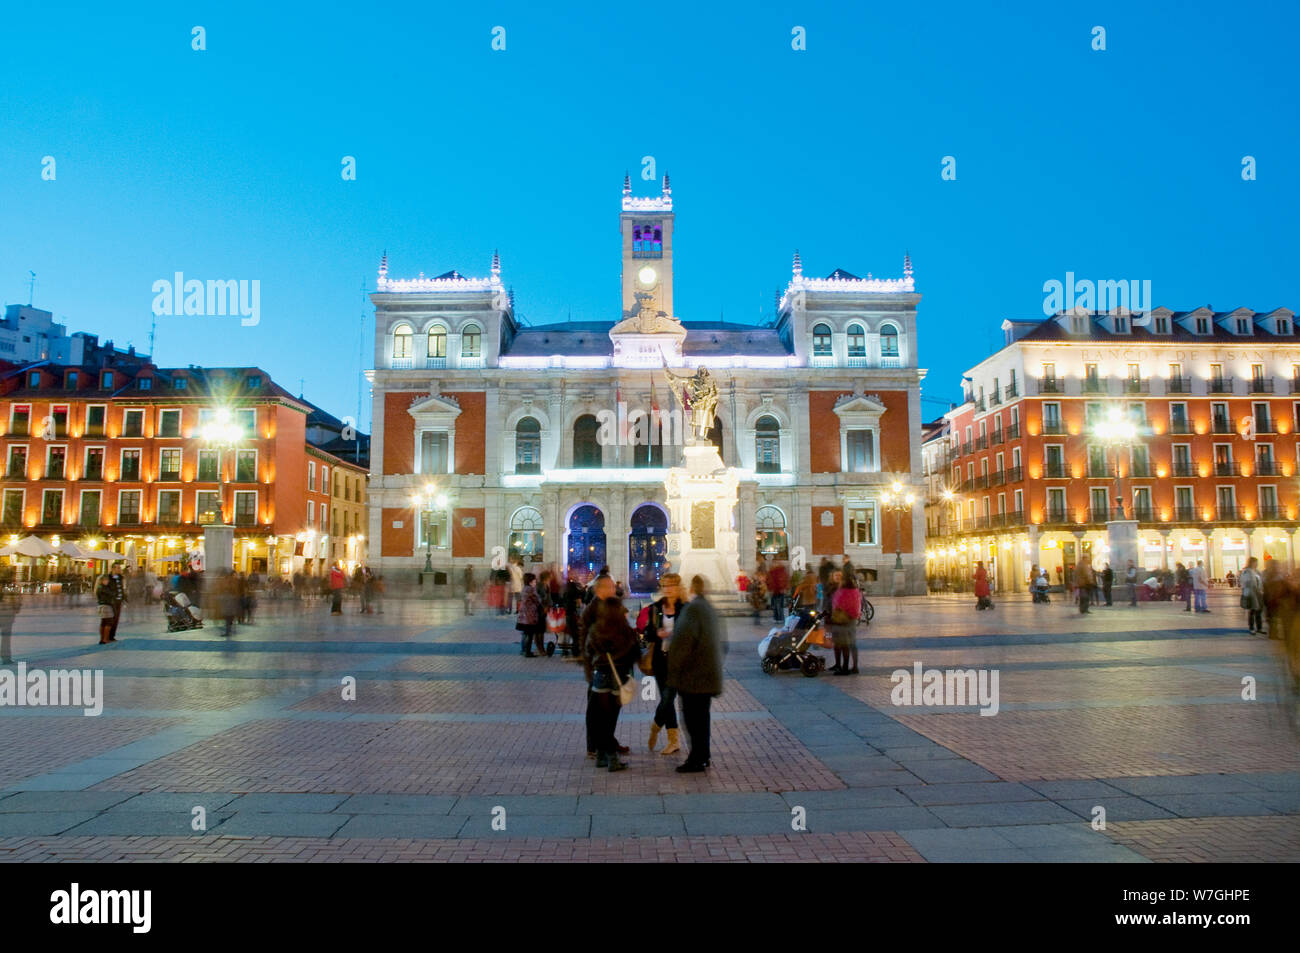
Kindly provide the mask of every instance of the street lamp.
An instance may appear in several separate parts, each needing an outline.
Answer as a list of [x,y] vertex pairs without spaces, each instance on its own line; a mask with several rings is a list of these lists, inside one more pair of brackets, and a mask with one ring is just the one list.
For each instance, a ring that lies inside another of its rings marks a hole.
[[916,497],[911,493],[903,494],[904,486],[898,482],[894,482],[889,490],[885,492],[882,501],[883,506],[886,511],[892,511],[896,517],[896,555],[895,572],[900,571],[904,569],[901,557],[901,518],[904,512],[911,513]]
[[424,522],[424,534],[426,538],[426,561],[424,569],[424,573],[432,573],[433,569],[431,559],[432,545],[431,518],[434,513],[444,511],[447,504],[447,498],[434,484],[427,484],[424,488],[413,495],[412,500],[415,507],[422,510],[421,514]]
[[1132,421],[1122,414],[1119,408],[1112,407],[1106,418],[1095,425],[1093,429],[1094,436],[1101,440],[1108,449],[1113,448],[1115,452],[1115,482],[1116,502],[1118,519],[1123,520],[1125,516],[1124,502],[1120,474],[1120,450],[1133,444],[1138,434],[1138,428]]
[[[228,408],[222,407],[216,409],[211,419],[200,427],[200,436],[203,441],[214,448],[229,450],[234,449],[243,436],[243,428],[235,422]],[[219,458],[217,470],[218,481],[218,498],[217,525],[224,525],[224,461]]]

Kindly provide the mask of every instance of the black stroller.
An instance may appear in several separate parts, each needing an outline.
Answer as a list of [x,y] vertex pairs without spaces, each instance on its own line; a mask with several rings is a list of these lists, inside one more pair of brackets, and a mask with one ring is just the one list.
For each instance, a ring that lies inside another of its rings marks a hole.
[[203,623],[192,606],[188,597],[182,592],[175,590],[169,590],[164,595],[162,603],[167,623],[167,632],[172,632],[202,628]]
[[763,672],[770,675],[779,671],[798,669],[807,677],[814,677],[826,668],[825,658],[810,651],[812,645],[826,646],[828,642],[819,614],[810,608],[798,608],[791,612],[782,626],[774,627],[757,646]]

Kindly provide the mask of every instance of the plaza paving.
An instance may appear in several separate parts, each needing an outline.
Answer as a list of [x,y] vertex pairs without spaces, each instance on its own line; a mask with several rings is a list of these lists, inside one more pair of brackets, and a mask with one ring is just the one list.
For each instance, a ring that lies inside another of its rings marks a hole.
[[[7,860],[357,860],[1291,861],[1300,860],[1300,742],[1274,700],[1281,679],[1275,643],[1247,635],[1232,593],[1214,593],[1211,615],[1185,614],[1176,603],[1102,608],[1083,618],[1067,605],[1036,606],[1013,596],[978,614],[967,597],[878,601],[874,625],[861,631],[861,676],[762,675],[754,647],[770,623],[728,618],[727,684],[714,709],[713,769],[702,775],[678,775],[677,761],[644,750],[652,702],[637,700],[619,719],[619,737],[632,747],[630,771],[611,774],[584,757],[584,686],[577,665],[560,659],[523,659],[510,619],[480,614],[465,620],[458,604],[389,600],[384,615],[331,617],[321,604],[298,611],[269,604],[230,641],[215,628],[167,635],[158,607],[126,616],[116,646],[96,646],[94,608],[27,607],[15,626],[14,656],[32,668],[103,668],[106,700],[102,716],[86,718],[79,709],[0,708],[0,858]],[[894,707],[889,673],[919,661],[927,668],[988,668],[1000,673],[1000,711],[990,718],[973,707]],[[1258,679],[1259,699],[1242,700],[1242,676]],[[195,806],[206,811],[206,831],[190,828]],[[341,697],[344,677],[356,678],[356,700]],[[1089,823],[1098,805],[1106,810],[1105,831]],[[791,828],[798,807],[806,817],[806,831]]]

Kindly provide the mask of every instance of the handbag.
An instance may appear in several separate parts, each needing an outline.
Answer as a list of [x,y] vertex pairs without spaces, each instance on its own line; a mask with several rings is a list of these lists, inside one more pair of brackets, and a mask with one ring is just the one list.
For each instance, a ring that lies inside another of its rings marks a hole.
[[620,680],[615,666],[608,652],[605,653],[611,669],[615,683],[618,687],[618,692],[621,705],[625,706],[631,703],[635,697],[636,687],[630,678],[626,680]]
[[640,671],[646,675],[653,675],[653,646],[646,644],[642,639],[642,654],[637,661],[637,665]]
[[101,619],[108,619],[113,617],[114,614],[112,605],[103,604],[98,605],[99,615]]

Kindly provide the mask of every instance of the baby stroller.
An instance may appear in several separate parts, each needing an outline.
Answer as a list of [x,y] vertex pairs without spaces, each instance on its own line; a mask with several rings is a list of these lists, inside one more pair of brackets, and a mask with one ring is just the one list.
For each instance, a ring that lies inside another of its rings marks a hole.
[[176,590],[168,590],[163,599],[163,606],[169,632],[195,629],[203,627],[203,623],[198,616],[198,610],[192,606],[188,597],[183,593]]
[[810,651],[809,645],[827,645],[826,635],[818,613],[810,608],[798,608],[790,614],[783,625],[773,628],[759,644],[758,649],[762,671],[770,676],[778,671],[798,669],[807,677],[814,677],[826,668],[825,658]]

